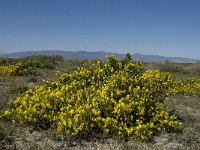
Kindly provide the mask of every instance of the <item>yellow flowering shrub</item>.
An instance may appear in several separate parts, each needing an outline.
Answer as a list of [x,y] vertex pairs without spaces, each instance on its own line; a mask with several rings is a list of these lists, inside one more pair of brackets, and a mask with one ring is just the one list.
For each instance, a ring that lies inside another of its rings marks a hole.
[[176,81],[174,81],[172,86],[170,90],[171,93],[178,94],[186,94],[188,95],[195,94],[199,91],[200,87],[200,78],[198,77],[194,77],[192,78],[188,78],[184,80]]
[[36,66],[35,68],[36,64],[34,63],[27,64],[20,62],[12,65],[4,65],[0,66],[0,75],[5,76],[22,76],[30,74],[34,74],[36,71]]
[[162,104],[165,99],[171,92],[170,90],[173,85],[173,82],[168,73],[161,72],[157,70],[150,70],[142,72],[142,62],[131,62],[130,54],[127,53],[125,60],[120,61],[113,56],[109,56],[106,62],[99,61],[88,67],[84,67],[78,68],[73,74],[65,73],[60,75],[58,81],[51,82],[45,81],[42,86],[36,87],[25,92],[22,96],[17,98],[9,103],[10,107],[6,110],[4,110],[2,117],[21,124],[43,125],[56,128],[59,133],[74,136],[81,136],[84,134],[92,135],[97,134],[102,134],[106,136],[111,135],[119,137],[125,137],[146,138],[157,132],[164,130],[167,131],[171,131],[177,129],[181,124],[175,116],[171,115],[167,112],[163,111]]

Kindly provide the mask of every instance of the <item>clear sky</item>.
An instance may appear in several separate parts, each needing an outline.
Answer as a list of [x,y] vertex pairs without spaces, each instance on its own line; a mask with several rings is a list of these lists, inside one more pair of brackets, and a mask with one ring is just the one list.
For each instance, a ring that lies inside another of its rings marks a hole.
[[145,54],[152,54],[168,56],[179,56],[183,57],[196,58],[200,59],[200,0],[0,0],[0,52],[30,51],[39,50],[49,50],[94,51],[100,51],[124,53],[128,51],[131,53],[137,52]]

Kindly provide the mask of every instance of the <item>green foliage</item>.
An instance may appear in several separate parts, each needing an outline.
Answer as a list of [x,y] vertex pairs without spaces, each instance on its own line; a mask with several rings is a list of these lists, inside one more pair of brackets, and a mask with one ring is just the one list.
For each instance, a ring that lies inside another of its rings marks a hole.
[[188,71],[189,71],[191,75],[196,76],[200,76],[200,63],[195,63],[197,64],[193,64],[189,67]]
[[99,61],[89,66],[84,66],[78,69],[72,74],[67,73],[61,74],[58,81],[51,82],[45,81],[43,85],[29,90],[21,96],[10,102],[10,107],[4,111],[1,117],[23,124],[26,123],[36,125],[44,125],[48,127],[55,127],[59,133],[74,136],[81,136],[85,134],[91,135],[100,134],[107,136],[111,135],[123,138],[126,137],[133,137],[142,139],[147,138],[153,134],[163,130],[168,131],[176,130],[181,124],[176,117],[170,114],[162,109],[162,104],[165,99],[171,92],[170,90],[173,84],[169,74],[155,70],[142,71],[142,63],[140,62],[132,63],[130,56],[127,52],[126,58],[124,60],[120,61],[113,56],[108,56],[106,62]]
[[13,87],[10,88],[10,93],[13,94],[21,94],[28,90],[28,86],[24,84],[22,85],[21,85]]
[[7,135],[4,129],[0,126],[0,141],[4,139],[6,136]]
[[181,67],[181,66],[177,64],[172,62],[166,61],[164,64],[160,65],[159,69],[162,71],[172,73],[176,74],[174,73],[179,73],[184,74],[188,72],[182,68],[184,67]]
[[37,64],[37,68],[43,69],[47,69],[51,70],[55,69],[55,65],[59,65],[58,64],[64,61],[63,57],[58,55],[54,56],[40,55],[34,55],[32,56],[26,57],[21,60],[22,61],[25,63],[26,62],[30,62],[28,63],[35,62]]
[[46,64],[50,63],[55,65],[58,64],[59,64],[59,63],[64,61],[63,57],[59,55],[52,56],[44,55],[32,55],[34,56],[25,57],[21,59],[21,61],[28,62],[37,62],[45,64],[48,63]]
[[0,58],[0,65],[5,65],[6,63],[6,59],[4,58]]

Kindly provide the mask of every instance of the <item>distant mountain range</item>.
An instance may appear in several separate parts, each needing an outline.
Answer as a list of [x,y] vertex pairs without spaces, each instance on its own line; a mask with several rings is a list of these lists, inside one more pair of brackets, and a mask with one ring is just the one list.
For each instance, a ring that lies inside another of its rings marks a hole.
[[136,53],[132,56],[133,60],[137,60],[136,61],[138,60],[146,62],[163,62],[167,60],[171,61],[169,62],[184,63],[195,63],[200,61],[199,59],[186,58],[180,57],[168,57],[156,55],[146,55],[138,53]]
[[[60,55],[67,59],[96,59],[105,60],[107,55],[113,55],[118,58],[121,59],[125,58],[125,54],[113,53],[109,53],[101,51],[96,52],[80,51],[70,51],[52,50],[45,50],[41,51],[32,51],[18,52],[6,54],[1,54],[0,52],[0,57],[8,57],[17,58],[29,56],[34,55]],[[178,57],[169,57],[154,55],[148,55],[137,53],[135,53],[132,55],[132,59],[137,61],[150,62],[165,62],[163,61],[169,60],[170,62],[183,63],[195,63],[200,61],[197,59],[186,58]]]

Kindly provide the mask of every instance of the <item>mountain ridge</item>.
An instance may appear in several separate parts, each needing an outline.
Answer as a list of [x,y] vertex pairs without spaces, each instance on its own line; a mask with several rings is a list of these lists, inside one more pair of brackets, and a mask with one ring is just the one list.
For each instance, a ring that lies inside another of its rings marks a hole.
[[[54,50],[42,50],[40,51],[30,51],[16,52],[4,54],[0,54],[0,57],[9,57],[16,58],[25,57],[33,55],[60,55],[67,59],[96,59],[105,60],[107,55],[113,55],[118,58],[121,59],[125,58],[125,54],[121,54],[112,52],[96,51],[98,52],[80,51],[72,51]],[[151,62],[163,62],[167,60],[171,62],[182,63],[194,63],[199,62],[199,59],[186,58],[180,57],[168,57],[156,55],[147,55],[139,53],[136,53],[132,54],[132,59],[136,61]]]

